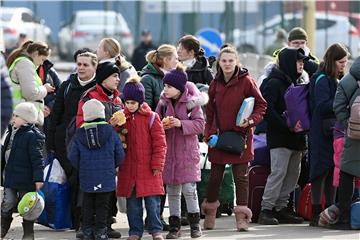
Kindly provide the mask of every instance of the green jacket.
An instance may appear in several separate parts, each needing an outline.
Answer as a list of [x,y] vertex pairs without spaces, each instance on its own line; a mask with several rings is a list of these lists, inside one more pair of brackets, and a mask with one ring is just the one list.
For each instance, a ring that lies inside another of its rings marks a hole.
[[145,101],[150,107],[152,111],[155,111],[158,102],[160,98],[161,93],[163,90],[163,82],[162,80],[164,76],[164,73],[157,67],[150,63],[149,63],[141,70],[140,74],[141,78],[141,82],[143,85],[145,89]]
[[[334,101],[333,108],[338,121],[340,121],[346,129],[348,120],[350,115],[350,107],[354,101],[357,96],[360,96],[360,89],[358,86],[356,81],[360,81],[360,56],[354,62],[351,67],[349,73],[344,76],[340,82],[337,89]],[[347,173],[355,176],[360,177],[360,140],[354,140],[349,138],[345,135],[345,142],[342,157],[340,169]]]

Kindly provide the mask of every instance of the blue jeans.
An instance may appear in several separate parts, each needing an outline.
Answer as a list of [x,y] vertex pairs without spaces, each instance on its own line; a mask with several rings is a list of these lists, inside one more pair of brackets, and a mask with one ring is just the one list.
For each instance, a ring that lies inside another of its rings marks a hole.
[[155,234],[153,233],[161,232],[163,227],[160,218],[160,196],[150,196],[142,198],[136,198],[136,193],[134,189],[131,197],[127,199],[127,215],[129,226],[129,236],[134,235],[138,235],[136,236],[142,237],[144,231],[143,212],[143,198],[145,202],[146,213],[147,211],[148,230],[150,234]]

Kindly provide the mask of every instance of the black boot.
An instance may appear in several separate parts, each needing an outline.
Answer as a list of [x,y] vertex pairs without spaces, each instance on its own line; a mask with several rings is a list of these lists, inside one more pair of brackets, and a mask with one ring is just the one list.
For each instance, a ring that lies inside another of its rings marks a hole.
[[22,227],[23,225],[23,235],[22,239],[27,240],[34,240],[34,222],[30,221],[23,220]]
[[191,238],[198,238],[202,236],[202,233],[200,223],[200,213],[188,213],[188,218],[190,225],[191,234]]
[[103,229],[97,229],[94,234],[95,236],[95,240],[108,240],[109,238],[107,233],[107,229],[105,228],[101,228]]
[[8,217],[2,216],[1,219],[1,238],[4,238],[5,237],[7,233],[10,228],[11,223],[13,219],[12,217]]
[[290,210],[286,207],[285,207],[280,210],[275,212],[274,216],[275,216],[279,223],[284,224],[301,224],[304,220],[302,217],[296,216],[296,213]]
[[[93,230],[91,226],[87,227],[84,227],[80,230],[78,231],[81,231],[81,239],[86,240],[94,240]],[[78,235],[76,235],[76,238],[78,238]]]
[[182,226],[186,226],[189,225],[188,216],[187,218],[188,213],[186,211],[182,211],[181,214],[181,224]]
[[108,238],[117,238],[115,239],[121,238],[121,234],[120,232],[113,229],[112,229],[111,225],[108,225],[107,228],[107,234]]
[[274,214],[272,210],[264,209],[265,210],[261,210],[261,211],[258,218],[258,224],[265,225],[277,225],[279,224],[278,220],[274,217]]
[[160,216],[160,220],[163,227],[163,231],[169,231],[170,227],[169,224],[167,224],[163,217],[164,216]]
[[316,226],[314,227],[318,226],[319,221],[320,217],[320,213],[322,212],[322,208],[321,204],[313,204],[312,207],[312,218],[309,224],[309,226]]
[[178,239],[181,235],[180,229],[181,227],[180,218],[177,216],[170,216],[169,219],[169,232],[166,236],[166,239]]

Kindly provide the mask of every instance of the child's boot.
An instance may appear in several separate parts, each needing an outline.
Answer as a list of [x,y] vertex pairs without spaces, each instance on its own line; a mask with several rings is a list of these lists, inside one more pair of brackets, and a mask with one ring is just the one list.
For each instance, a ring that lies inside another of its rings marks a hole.
[[104,228],[98,229],[96,230],[94,236],[95,234],[95,240],[107,240],[109,239],[107,234],[107,230],[106,227]]
[[1,238],[4,238],[5,237],[7,233],[10,228],[11,223],[13,219],[12,217],[1,216]]
[[[79,239],[86,240],[92,240],[94,239],[93,230],[91,226],[83,226],[82,229],[82,238]],[[76,237],[78,238],[77,235]]]
[[205,216],[204,224],[204,228],[210,230],[214,228],[215,226],[215,221],[217,209],[220,205],[219,201],[218,201],[211,203],[208,202],[205,198],[201,205],[201,208],[202,212]]
[[249,222],[251,222],[252,215],[252,211],[246,206],[236,206],[234,209],[235,216],[236,220],[237,230],[240,231],[248,231],[248,226]]
[[23,235],[22,239],[25,240],[34,240],[34,222],[30,221],[23,220],[22,227],[23,225]]
[[191,236],[191,238],[197,238],[201,237],[202,233],[200,223],[200,213],[188,213],[188,220],[190,224]]
[[166,236],[166,239],[178,239],[181,235],[180,229],[181,227],[181,222],[179,217],[177,216],[170,216],[169,219],[169,223],[170,227],[169,232]]

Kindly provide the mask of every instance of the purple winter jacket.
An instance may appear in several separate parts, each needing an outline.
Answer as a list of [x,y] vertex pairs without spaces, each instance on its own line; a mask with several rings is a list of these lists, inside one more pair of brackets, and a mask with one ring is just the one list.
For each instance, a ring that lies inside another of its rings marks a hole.
[[160,100],[157,106],[156,111],[162,119],[167,116],[173,116],[177,118],[181,121],[182,127],[178,128],[174,127],[165,131],[166,135],[167,149],[166,159],[163,174],[163,180],[165,184],[173,185],[200,181],[201,177],[199,164],[200,159],[198,139],[198,134],[203,133],[205,124],[204,115],[201,106],[206,104],[208,100],[207,94],[199,91],[194,83],[187,82],[185,90],[174,107],[171,100],[165,97],[163,93],[161,95]]

